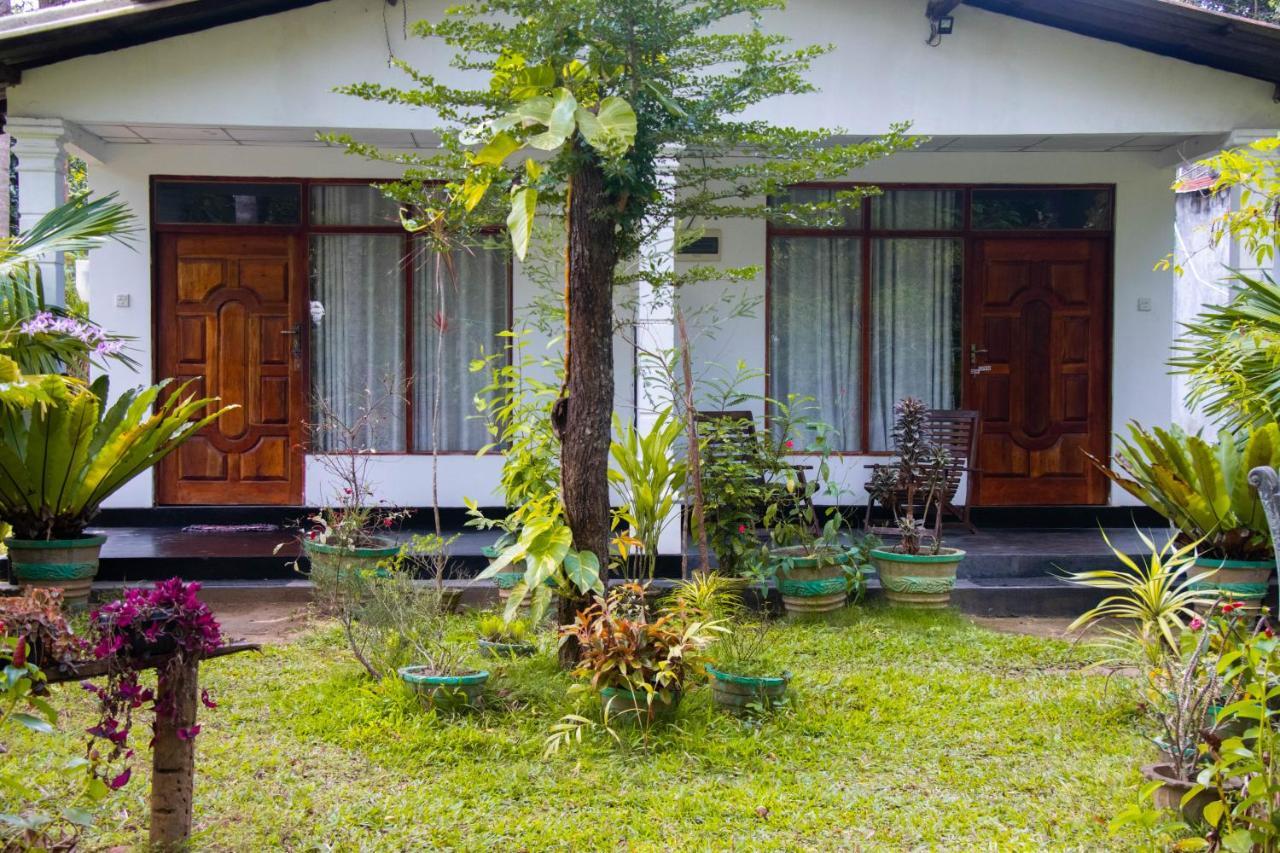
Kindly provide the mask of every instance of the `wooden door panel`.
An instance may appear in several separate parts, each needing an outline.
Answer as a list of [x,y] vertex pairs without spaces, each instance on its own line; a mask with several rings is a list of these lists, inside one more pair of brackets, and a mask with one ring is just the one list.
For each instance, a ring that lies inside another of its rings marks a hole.
[[1106,498],[1106,480],[1088,461],[1086,453],[1105,458],[1109,445],[1109,290],[1106,241],[1080,238],[982,239],[975,247],[967,296],[968,335],[972,348],[965,393],[981,414],[982,430],[975,482],[976,503],[986,505],[1059,505],[1104,503]]
[[302,496],[302,426],[304,395],[300,341],[293,340],[302,320],[302,286],[296,238],[288,235],[219,236],[188,234],[162,234],[157,237],[157,364],[162,375],[193,381],[192,390],[237,405],[163,463],[157,471],[158,501],[165,504],[300,504]]

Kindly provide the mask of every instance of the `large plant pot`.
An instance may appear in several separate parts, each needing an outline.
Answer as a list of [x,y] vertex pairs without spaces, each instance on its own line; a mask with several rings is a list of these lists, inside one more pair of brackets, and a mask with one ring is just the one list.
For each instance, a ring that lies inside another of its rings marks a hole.
[[756,677],[736,675],[707,666],[706,670],[711,677],[713,700],[718,707],[735,714],[743,714],[770,709],[781,703],[785,698],[790,673],[775,677]]
[[674,717],[681,698],[681,692],[672,693],[670,700],[664,702],[659,694],[653,694],[653,702],[649,701],[649,694],[643,690],[636,691],[615,687],[601,688],[601,696],[608,718],[612,721],[648,724],[657,721],[668,721]]
[[949,606],[956,579],[958,565],[965,558],[965,551],[945,547],[940,554],[908,555],[885,549],[873,549],[870,553],[886,597],[891,603],[921,609],[937,609]]
[[377,571],[379,563],[396,555],[401,547],[390,539],[378,539],[376,545],[357,548],[344,548],[303,539],[302,547],[310,562],[309,576],[313,583],[318,601],[321,605],[328,606],[337,602],[328,599],[336,598],[340,583],[365,577]]
[[1202,823],[1204,819],[1203,813],[1206,806],[1217,800],[1216,792],[1209,790],[1201,791],[1189,800],[1186,805],[1182,805],[1182,797],[1194,787],[1194,783],[1176,778],[1172,773],[1171,764],[1157,763],[1142,767],[1143,777],[1149,781],[1160,781],[1163,785],[1156,789],[1153,798],[1155,806],[1160,809],[1181,813],[1185,821],[1192,826]]
[[770,554],[778,565],[776,573],[777,586],[787,612],[793,614],[822,613],[839,610],[845,605],[848,595],[848,583],[844,567],[852,556],[847,552],[830,551],[809,555],[801,548],[790,547],[773,549]]
[[425,666],[408,666],[398,670],[403,681],[415,692],[425,707],[451,711],[456,710],[479,709],[483,703],[483,691],[489,675],[488,671],[480,671],[456,676],[432,675]]
[[1274,560],[1258,561],[1230,560],[1202,557],[1197,559],[1188,574],[1191,588],[1221,594],[1224,599],[1241,602],[1248,611],[1259,611],[1268,591],[1270,580],[1276,566]]
[[100,551],[107,538],[104,534],[64,540],[25,540],[9,538],[5,540],[13,576],[19,587],[50,587],[62,589],[64,602],[69,609],[83,609],[87,607],[91,585],[98,571]]

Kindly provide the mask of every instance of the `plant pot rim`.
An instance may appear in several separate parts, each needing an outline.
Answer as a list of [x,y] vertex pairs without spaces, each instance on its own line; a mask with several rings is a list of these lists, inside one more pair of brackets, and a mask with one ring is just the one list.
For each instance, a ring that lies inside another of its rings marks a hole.
[[1251,560],[1225,559],[1211,556],[1202,556],[1196,558],[1193,565],[1199,568],[1232,569],[1273,569],[1277,566],[1275,559]]
[[5,545],[11,548],[15,546],[20,549],[62,549],[88,547],[104,544],[107,540],[107,534],[87,534],[83,536],[71,539],[23,539],[15,537],[9,537],[4,540]]
[[430,668],[424,665],[415,665],[400,668],[398,672],[403,680],[412,684],[426,684],[434,686],[452,686],[481,684],[488,679],[489,673],[486,669],[460,675],[432,675],[425,671]]
[[[613,686],[607,686],[600,688],[601,695],[611,695],[628,696],[634,698],[639,697],[647,699],[649,693],[642,688],[638,690],[633,690],[625,687]],[[674,703],[682,695],[682,691],[678,689],[674,689],[670,691],[672,697],[671,702]],[[660,692],[655,686],[653,695],[657,698],[660,694]],[[658,697],[655,701],[662,701]]]
[[966,551],[956,548],[943,547],[939,554],[905,554],[894,550],[877,548],[870,551],[872,557],[893,562],[935,564],[960,562],[966,555]]
[[751,686],[785,686],[792,679],[792,674],[788,671],[784,670],[780,676],[743,676],[719,670],[708,663],[705,668],[708,673],[717,680]]
[[490,640],[483,637],[478,637],[478,643],[483,647],[492,648],[496,650],[513,650],[517,649],[524,650],[536,650],[535,644],[525,641],[507,642]]
[[1141,766],[1141,771],[1144,777],[1150,781],[1159,781],[1167,786],[1184,790],[1189,790],[1197,784],[1193,781],[1180,779],[1172,774],[1172,765],[1167,762],[1155,762]]
[[383,537],[373,537],[375,541],[385,542],[389,544],[364,547],[346,548],[313,541],[305,538],[301,542],[304,550],[325,554],[340,555],[351,555],[365,557],[385,557],[396,556],[401,546],[393,540]]

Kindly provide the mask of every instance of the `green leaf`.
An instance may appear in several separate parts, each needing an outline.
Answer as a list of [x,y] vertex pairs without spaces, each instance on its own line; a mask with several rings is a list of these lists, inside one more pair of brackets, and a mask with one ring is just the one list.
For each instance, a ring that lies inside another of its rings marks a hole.
[[563,563],[567,579],[582,593],[593,591],[603,594],[603,585],[600,578],[600,565],[597,555],[591,551],[571,551],[564,556]]
[[508,156],[520,148],[520,143],[509,133],[503,131],[498,133],[479,151],[472,156],[472,163],[476,165],[488,165],[500,167]]
[[524,186],[513,191],[511,210],[506,221],[507,227],[510,234],[514,253],[520,261],[525,259],[531,241],[538,194],[532,187]]
[[464,209],[469,213],[480,203],[491,184],[490,180],[477,177],[473,174],[466,176],[461,192]]
[[44,719],[25,712],[14,712],[10,718],[33,731],[46,734],[52,733],[54,730],[52,725]]
[[1254,841],[1252,835],[1248,830],[1242,829],[1232,832],[1221,839],[1223,848],[1234,853],[1250,853],[1253,847]]
[[88,827],[92,825],[94,821],[94,815],[87,810],[75,807],[66,807],[62,813],[62,817],[72,824],[83,827]]
[[625,153],[634,143],[637,130],[637,123],[634,111],[625,100],[615,97],[609,97],[602,100],[597,112],[593,114],[586,110],[578,110],[577,115],[578,127],[584,138],[594,149],[604,156],[617,157]]

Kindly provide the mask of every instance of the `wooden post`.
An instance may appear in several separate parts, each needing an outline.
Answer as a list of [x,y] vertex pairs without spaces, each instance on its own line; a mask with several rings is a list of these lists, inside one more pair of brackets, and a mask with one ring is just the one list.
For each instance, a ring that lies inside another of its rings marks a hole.
[[178,732],[195,726],[198,706],[198,660],[179,666],[159,669],[157,702],[162,706],[172,703],[173,715],[157,714],[154,727],[153,772],[151,796],[150,844],[153,848],[166,851],[184,848],[189,838],[193,817],[194,739],[190,736],[181,739]]

